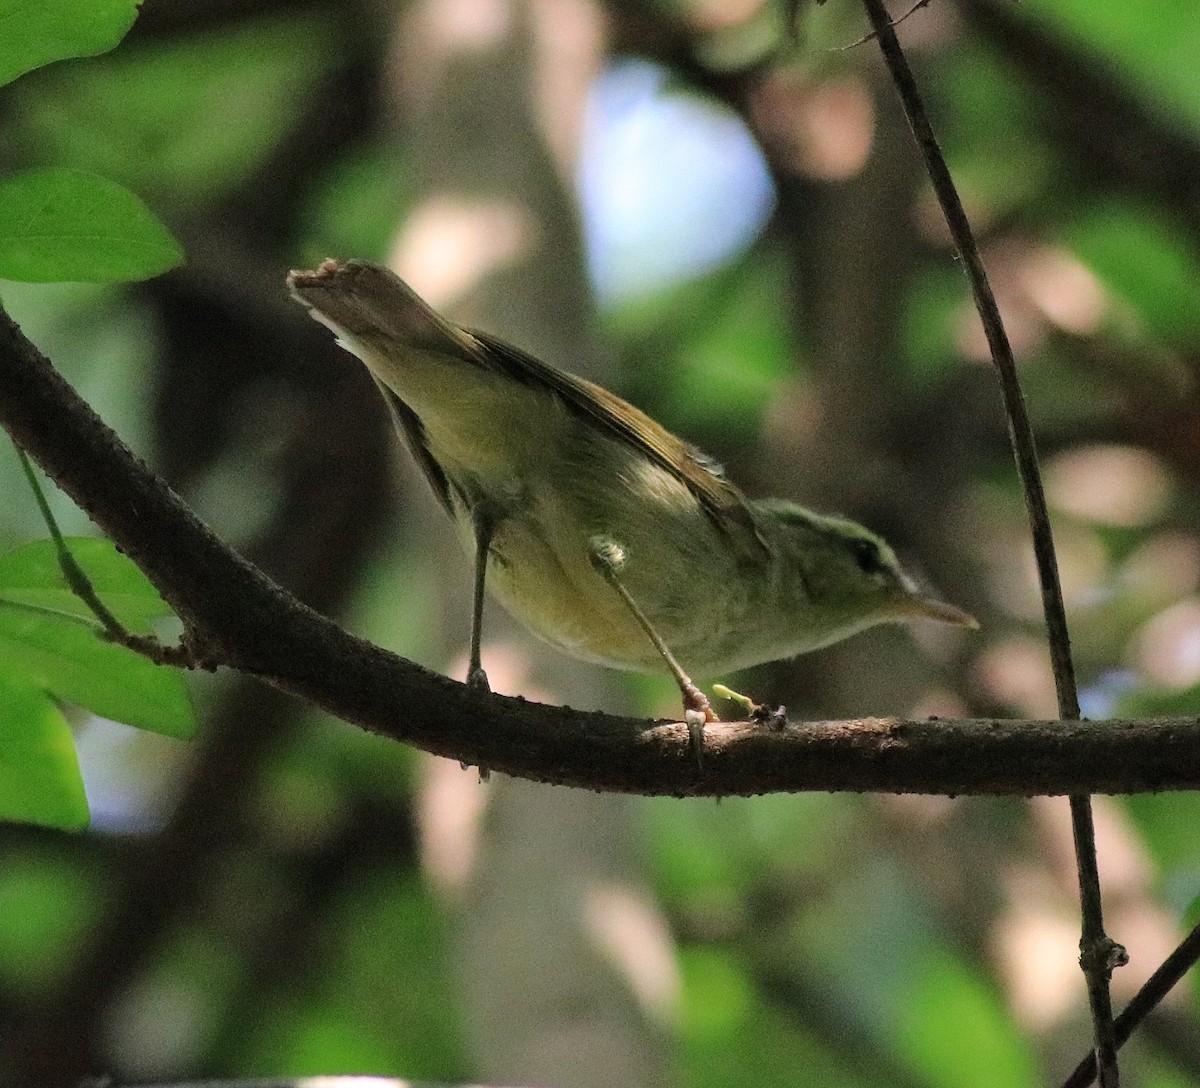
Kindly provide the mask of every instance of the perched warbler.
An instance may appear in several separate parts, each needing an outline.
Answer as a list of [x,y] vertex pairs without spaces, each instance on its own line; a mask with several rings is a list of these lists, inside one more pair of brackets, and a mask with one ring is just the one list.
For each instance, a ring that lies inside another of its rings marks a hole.
[[601,386],[563,372],[489,335],[460,328],[441,317],[389,270],[375,263],[329,260],[313,271],[292,271],[287,279],[292,294],[364,364],[383,395],[398,431],[475,557],[474,602],[468,682],[488,686],[480,658],[480,628],[485,585],[509,611],[548,642],[573,656],[617,668],[651,671],[667,667],[679,684],[695,753],[700,756],[704,723],[716,718],[690,674],[711,675],[816,650],[880,623],[922,618],[970,627],[978,626],[970,614],[921,592],[884,541],[853,521],[818,514],[785,500],[746,498],[713,460]]

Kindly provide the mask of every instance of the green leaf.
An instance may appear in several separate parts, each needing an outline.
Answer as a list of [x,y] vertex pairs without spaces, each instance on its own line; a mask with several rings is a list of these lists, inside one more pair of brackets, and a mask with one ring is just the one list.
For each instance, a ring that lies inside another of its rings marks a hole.
[[0,820],[38,824],[68,830],[80,830],[88,823],[88,808],[70,729],[59,710],[45,693],[28,684],[9,670],[10,662],[0,668]]
[[26,72],[58,60],[104,53],[120,42],[134,22],[141,0],[7,0],[0,10],[0,87]]
[[104,717],[172,737],[188,737],[194,730],[194,716],[183,679],[177,671],[156,664],[126,648],[100,638],[98,625],[76,616],[42,610],[34,606],[0,601],[0,658],[9,669],[25,675],[31,684]]
[[61,167],[26,171],[0,181],[0,278],[38,282],[76,281],[105,282],[147,279],[181,263],[183,252],[167,230],[139,198],[113,181],[84,172]]
[[[107,539],[74,536],[66,540],[68,548],[105,604],[129,630],[144,633],[151,631],[151,621],[172,616],[172,611],[140,569]],[[94,618],[90,610],[68,587],[60,569],[52,541],[42,539],[0,556],[0,601],[33,606],[90,620]]]

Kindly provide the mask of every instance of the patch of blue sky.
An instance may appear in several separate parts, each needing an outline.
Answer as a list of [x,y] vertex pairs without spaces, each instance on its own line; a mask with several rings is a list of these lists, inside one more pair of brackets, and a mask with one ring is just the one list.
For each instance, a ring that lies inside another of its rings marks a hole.
[[775,206],[774,188],[762,154],[739,117],[719,103],[668,86],[665,71],[646,61],[629,59],[616,62],[601,75],[591,90],[585,121],[578,180],[591,280],[601,305],[610,305],[698,278],[744,251],[759,234]]
[[1120,702],[1124,696],[1138,688],[1138,678],[1132,670],[1124,669],[1110,669],[1099,674],[1094,683],[1081,687],[1079,691],[1079,702],[1082,717],[1095,720],[1111,717],[1118,712]]

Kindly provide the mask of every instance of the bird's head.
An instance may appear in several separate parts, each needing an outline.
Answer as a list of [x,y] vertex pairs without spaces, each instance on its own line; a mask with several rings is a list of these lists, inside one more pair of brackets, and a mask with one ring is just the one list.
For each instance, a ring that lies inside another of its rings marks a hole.
[[879,623],[924,619],[971,628],[979,624],[969,613],[926,592],[903,569],[893,550],[884,540],[861,525],[846,519],[816,514],[793,504],[774,499],[758,505],[775,524],[783,546],[779,550],[786,578],[794,581],[799,602],[807,601],[823,613],[837,630],[828,642]]

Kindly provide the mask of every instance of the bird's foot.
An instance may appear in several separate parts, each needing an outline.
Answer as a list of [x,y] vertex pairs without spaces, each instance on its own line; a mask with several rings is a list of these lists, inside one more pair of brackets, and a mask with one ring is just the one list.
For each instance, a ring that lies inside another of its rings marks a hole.
[[689,742],[699,768],[703,767],[704,726],[709,722],[720,721],[712,708],[706,695],[694,683],[680,684],[683,698],[684,718],[688,728]]
[[469,669],[466,682],[469,688],[476,692],[490,694],[491,690],[486,672],[481,665],[474,665]]
[[[485,695],[491,693],[490,685],[485,671],[481,665],[477,664],[470,667],[466,681],[468,689],[473,693]],[[490,769],[480,764],[477,769],[480,783],[488,781],[490,777]],[[460,766],[465,770],[472,765],[468,763],[460,761]]]

